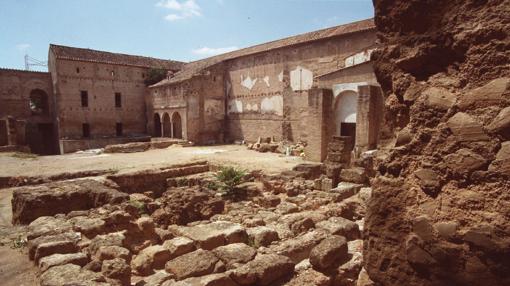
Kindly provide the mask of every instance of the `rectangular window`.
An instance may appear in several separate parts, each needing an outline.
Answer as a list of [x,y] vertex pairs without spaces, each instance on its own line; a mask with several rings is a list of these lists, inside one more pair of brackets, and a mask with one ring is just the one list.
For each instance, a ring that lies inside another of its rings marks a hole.
[[89,138],[90,136],[90,125],[87,123],[83,123],[82,126],[82,134],[84,138]]
[[121,93],[115,93],[115,107],[119,108],[122,107]]
[[122,123],[116,123],[116,136],[122,136],[123,134],[123,127]]
[[88,107],[88,92],[86,91],[81,91],[81,106],[84,107]]

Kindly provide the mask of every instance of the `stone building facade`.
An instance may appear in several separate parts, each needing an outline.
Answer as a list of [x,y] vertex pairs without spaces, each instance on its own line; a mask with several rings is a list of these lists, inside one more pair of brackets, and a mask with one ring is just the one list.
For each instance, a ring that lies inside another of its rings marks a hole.
[[162,69],[173,72],[179,71],[183,63],[179,62],[145,57],[111,53],[93,50],[51,45],[49,51],[49,71],[51,75],[57,111],[57,120],[60,150],[64,153],[80,150],[103,147],[109,144],[123,143],[133,141],[150,140],[147,135],[145,99],[147,88],[144,82],[151,68]]
[[57,139],[55,122],[55,107],[53,99],[53,89],[50,74],[43,72],[33,72],[5,69],[0,69],[0,146],[19,146],[28,145],[33,152],[41,154],[54,154],[58,152],[55,142]]
[[[322,162],[326,157],[328,141],[335,136],[355,139],[354,154],[377,147],[383,116],[383,103],[369,57],[375,48],[376,35],[373,20],[369,19],[287,38],[188,63],[55,45],[50,45],[48,59],[48,73],[40,73],[2,70],[0,74],[1,102],[0,117],[12,116],[0,122],[0,144],[13,144],[12,135],[16,133],[18,145],[28,143],[34,152],[44,154],[55,154],[102,147],[111,144],[150,140],[150,136],[180,138],[200,144],[210,144],[239,141],[254,142],[259,138],[271,137],[278,141],[306,143],[306,158]],[[166,78],[148,88],[145,83],[148,73],[156,68],[167,72]],[[32,107],[31,97],[45,108]]]
[[382,100],[370,61],[370,54],[375,48],[375,28],[372,19],[357,22],[300,35],[255,46],[187,64],[180,72],[150,87],[149,101],[152,102],[148,120],[151,125],[150,131],[153,136],[179,137],[202,144],[239,141],[255,142],[259,137],[270,137],[291,142],[305,142],[307,146],[306,154],[308,159],[318,161],[325,160],[327,143],[332,136],[353,136],[356,140],[356,148],[361,151],[376,148],[379,130],[378,125],[382,119]]

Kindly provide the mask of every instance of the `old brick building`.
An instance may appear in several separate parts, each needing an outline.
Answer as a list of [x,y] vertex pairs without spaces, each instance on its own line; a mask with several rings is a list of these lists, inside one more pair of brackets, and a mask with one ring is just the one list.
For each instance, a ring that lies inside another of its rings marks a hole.
[[49,51],[49,71],[51,75],[57,111],[57,120],[60,148],[63,153],[86,149],[104,147],[105,145],[131,141],[139,141],[147,138],[145,93],[147,89],[144,81],[150,68],[157,68],[175,72],[179,70],[183,63],[146,57],[111,53],[93,50],[51,45]]
[[148,114],[153,136],[177,137],[203,144],[239,140],[254,142],[259,137],[273,137],[277,140],[302,141],[307,143],[307,158],[318,161],[325,160],[327,143],[332,136],[351,136],[356,138],[356,148],[363,150],[372,149],[377,145],[378,125],[382,117],[382,101],[377,88],[368,87],[377,84],[370,62],[370,54],[375,48],[375,29],[372,19],[312,32],[251,47],[187,64],[175,75],[150,87],[149,99],[153,110]]
[[19,146],[28,145],[33,152],[41,154],[54,154],[58,152],[57,148],[55,143],[57,139],[54,126],[55,108],[54,103],[52,99],[53,93],[50,74],[42,72],[32,72],[4,69],[0,69],[0,146]]
[[110,144],[149,140],[146,122],[146,96],[147,88],[144,82],[151,69],[162,69],[167,71],[176,72],[183,66],[182,62],[166,60],[54,45],[50,45],[48,60],[49,73],[0,69],[0,146],[29,145],[33,153],[42,154],[58,154],[93,148],[103,147]]
[[[333,136],[345,136],[355,139],[355,151],[361,151],[376,148],[379,135],[383,112],[382,101],[370,61],[370,55],[375,48],[375,28],[373,20],[369,19],[287,38],[184,64],[180,62],[54,45],[49,46],[48,74],[17,71],[2,71],[0,78],[1,94],[0,118],[11,115],[11,124],[0,124],[0,145],[9,145],[6,130],[18,130],[18,144],[24,144],[23,133],[34,152],[47,154],[71,152],[124,142],[149,140],[150,136],[181,138],[200,144],[212,144],[242,140],[253,143],[260,137],[269,137],[290,142],[305,142],[307,159],[321,161],[325,159],[327,146]],[[150,69],[161,69],[169,72],[165,79],[147,88],[145,80]],[[42,97],[43,112],[30,107],[30,96]]]

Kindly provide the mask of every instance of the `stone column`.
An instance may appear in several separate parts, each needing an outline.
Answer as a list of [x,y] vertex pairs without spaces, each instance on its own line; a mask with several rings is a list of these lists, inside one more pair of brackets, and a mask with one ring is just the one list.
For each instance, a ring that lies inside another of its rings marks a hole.
[[376,149],[378,141],[378,135],[382,118],[382,94],[379,86],[370,85],[358,86],[358,99],[356,125],[356,133],[355,156],[357,157],[362,152],[369,150]]

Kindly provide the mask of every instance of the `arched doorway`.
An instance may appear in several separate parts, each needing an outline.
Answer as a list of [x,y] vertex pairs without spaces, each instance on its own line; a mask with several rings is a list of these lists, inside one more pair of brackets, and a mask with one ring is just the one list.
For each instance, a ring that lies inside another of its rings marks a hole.
[[49,113],[48,96],[45,91],[44,91],[40,89],[35,89],[30,92],[29,103],[29,105],[32,115],[48,115]]
[[172,132],[171,131],[172,125],[171,127],[170,115],[169,117],[168,113],[164,113],[163,118],[163,132],[162,137],[171,137]]
[[356,124],[357,110],[358,94],[354,91],[348,90],[341,93],[337,96],[335,107],[335,116],[336,130],[335,134],[342,136],[352,136],[355,140],[356,132]]
[[173,134],[172,138],[178,138],[182,139],[182,122],[180,114],[178,112],[174,112],[172,116]]
[[162,137],[161,130],[161,119],[158,113],[155,113],[154,116],[154,129],[153,136],[156,137]]

